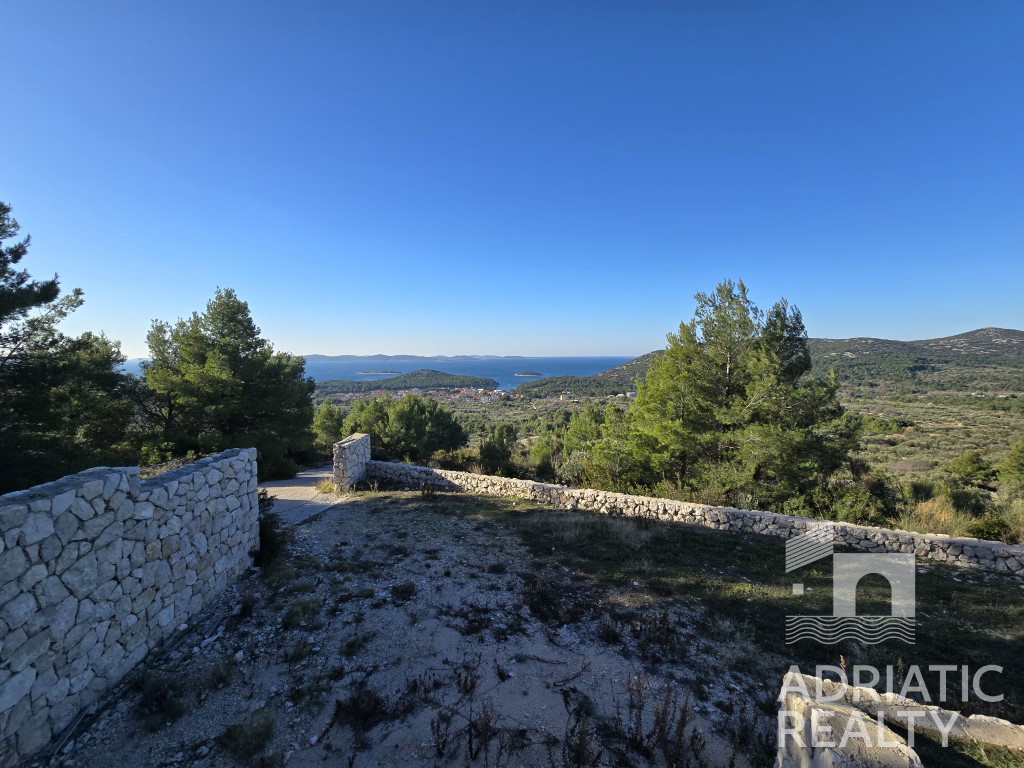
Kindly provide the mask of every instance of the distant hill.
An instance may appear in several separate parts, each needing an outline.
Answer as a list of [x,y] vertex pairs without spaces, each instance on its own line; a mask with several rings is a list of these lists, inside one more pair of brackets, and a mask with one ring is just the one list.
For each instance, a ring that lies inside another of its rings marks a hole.
[[[915,391],[922,390],[1001,391],[1024,392],[1024,331],[994,328],[984,328],[953,336],[926,340],[904,341],[867,338],[837,339],[808,339],[814,368],[823,372],[833,368],[839,380],[849,386],[884,386],[896,390]],[[520,385],[516,392],[532,397],[553,396],[565,391],[577,396],[612,395],[636,390],[636,382],[644,378],[654,359],[664,352],[656,350],[616,367],[589,377],[556,377]]]
[[321,397],[332,394],[360,393],[378,390],[441,389],[473,388],[486,389],[495,389],[499,385],[496,380],[489,378],[454,374],[426,369],[422,369],[392,377],[369,381],[349,381],[345,380],[321,381],[316,383],[316,394]]
[[444,355],[427,356],[415,355],[389,355],[385,354],[363,355],[333,355],[312,354],[303,356],[306,361],[326,362],[377,361],[409,362],[420,361],[448,361],[506,359],[522,359],[524,356],[512,355],[508,356],[494,355],[456,355],[452,356]]
[[1024,391],[1024,332],[1010,329],[984,328],[957,335],[928,340],[902,341],[868,338],[832,339],[811,339],[809,344],[815,366],[819,370],[834,369],[840,381],[853,386],[872,386],[886,385],[891,389],[907,391],[928,390]]
[[585,377],[571,376],[551,377],[537,381],[525,382],[516,388],[514,392],[530,397],[545,397],[556,396],[563,392],[569,392],[578,396],[591,396],[612,395],[636,390],[636,381],[645,377],[654,358],[661,355],[664,351],[658,350],[643,355],[625,363],[594,375]]

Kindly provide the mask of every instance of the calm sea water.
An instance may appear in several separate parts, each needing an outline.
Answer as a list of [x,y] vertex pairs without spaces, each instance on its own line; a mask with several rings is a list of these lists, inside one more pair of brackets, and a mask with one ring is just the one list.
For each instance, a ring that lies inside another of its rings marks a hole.
[[[334,361],[306,360],[306,374],[316,380],[350,380],[365,381],[389,378],[390,375],[370,375],[359,372],[378,371],[393,371],[399,374],[421,369],[429,369],[455,374],[479,376],[498,380],[500,389],[509,390],[526,381],[535,381],[544,377],[563,376],[589,376],[630,361],[632,357],[604,356],[572,356],[567,357],[495,358],[448,360],[442,359],[424,359],[408,361],[350,360]],[[129,372],[139,374],[141,359],[131,359],[123,367]],[[523,372],[539,372],[542,377],[519,377],[514,374]]]
[[[361,361],[306,361],[306,374],[317,380],[356,380],[363,381],[385,379],[389,375],[368,375],[359,373],[370,371],[390,371],[405,373],[421,369],[437,370],[448,373],[486,377],[498,380],[500,389],[509,390],[526,381],[535,381],[544,377],[559,376],[586,376],[595,374],[626,362],[634,358],[601,356],[597,357],[562,357],[506,358],[455,360],[420,360],[399,362]],[[539,372],[543,377],[519,377],[514,374],[523,372]]]

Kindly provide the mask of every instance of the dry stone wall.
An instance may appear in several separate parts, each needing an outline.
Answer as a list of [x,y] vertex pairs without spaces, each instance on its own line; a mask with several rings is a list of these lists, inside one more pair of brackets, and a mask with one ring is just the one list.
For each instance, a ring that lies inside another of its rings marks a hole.
[[[709,506],[687,502],[586,489],[578,489],[524,480],[437,469],[407,464],[371,460],[365,464],[365,476],[414,487],[425,483],[477,494],[523,498],[562,508],[592,510],[611,515],[641,516],[697,525],[718,530],[761,534],[785,538],[797,535],[822,521],[768,512]],[[937,534],[924,534],[835,522],[835,542],[866,551],[914,553],[917,557],[983,570],[1024,575],[1024,547],[970,538],[960,538]]]
[[140,480],[138,468],[97,468],[0,498],[0,766],[15,765],[42,749],[82,711],[116,683],[156,645],[224,589],[231,578],[251,565],[250,553],[259,545],[256,449],[232,449],[156,477]]
[[366,465],[370,459],[371,451],[370,435],[361,433],[356,433],[333,445],[333,482],[337,490],[348,490],[364,478]]

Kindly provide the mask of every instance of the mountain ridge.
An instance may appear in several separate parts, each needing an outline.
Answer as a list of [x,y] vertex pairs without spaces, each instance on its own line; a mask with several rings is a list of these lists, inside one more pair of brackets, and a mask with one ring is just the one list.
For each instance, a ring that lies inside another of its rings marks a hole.
[[[1001,391],[1024,391],[1024,330],[985,327],[946,337],[907,341],[865,337],[853,337],[846,339],[808,338],[814,369],[820,372],[833,369],[840,381],[850,385],[872,385],[878,381],[905,385],[909,382],[919,382],[935,389],[952,389],[962,385]],[[663,350],[654,350],[626,363],[590,377],[553,377],[540,381],[522,383],[516,391],[528,396],[550,396],[564,391],[577,395],[608,395],[634,391],[638,380],[645,376],[655,358],[663,354]]]

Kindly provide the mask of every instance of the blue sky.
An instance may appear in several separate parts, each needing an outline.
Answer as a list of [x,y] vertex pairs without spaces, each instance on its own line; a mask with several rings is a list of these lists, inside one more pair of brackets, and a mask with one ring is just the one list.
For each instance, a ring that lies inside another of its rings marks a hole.
[[983,0],[899,2],[719,0],[700,2],[389,2],[72,2],[5,0],[3,11],[5,117],[0,123],[0,192],[34,242],[26,267],[85,290],[86,302],[65,330],[104,330],[132,357],[145,354],[144,336],[152,318],[171,320],[202,307],[218,285],[237,289],[274,345],[296,353],[549,354],[637,354],[662,345],[665,334],[693,312],[692,294],[727,276],[742,277],[763,306],[784,295],[802,309],[811,336],[923,338],[988,326],[1024,327],[1024,4]]

